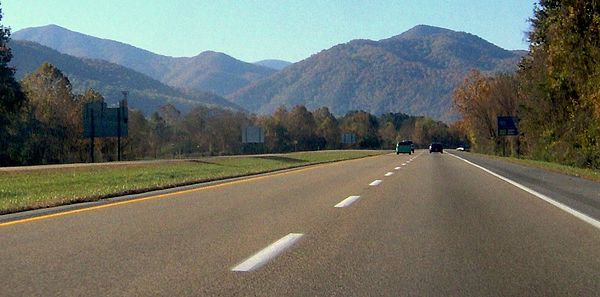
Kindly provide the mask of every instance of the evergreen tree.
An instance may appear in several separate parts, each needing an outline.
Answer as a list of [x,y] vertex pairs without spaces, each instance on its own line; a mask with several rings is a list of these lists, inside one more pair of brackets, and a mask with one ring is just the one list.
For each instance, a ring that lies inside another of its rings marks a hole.
[[25,101],[25,97],[14,77],[15,70],[8,66],[12,56],[8,43],[10,39],[10,28],[3,26],[1,22],[2,18],[2,11],[0,7],[0,165],[11,164],[15,162],[9,151],[13,151],[10,144],[19,139],[16,139],[14,123],[18,118],[18,114],[22,106]]
[[[5,115],[3,114],[17,112],[25,100],[24,96],[20,89],[19,85],[16,81],[14,77],[15,70],[8,65],[12,58],[12,54],[8,43],[10,39],[10,28],[4,26],[0,23],[0,116]],[[0,21],[2,20],[2,11],[0,7]]]

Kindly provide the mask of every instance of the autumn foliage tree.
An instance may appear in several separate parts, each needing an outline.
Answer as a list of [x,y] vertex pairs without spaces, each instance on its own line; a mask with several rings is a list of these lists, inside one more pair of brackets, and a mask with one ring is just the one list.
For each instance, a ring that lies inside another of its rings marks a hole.
[[325,144],[320,144],[316,134],[316,123],[313,114],[307,110],[305,106],[295,106],[292,110],[286,117],[285,126],[289,133],[294,145],[294,150],[312,150],[324,145]]
[[320,148],[324,148],[331,149],[337,148],[339,141],[340,137],[340,133],[338,125],[338,121],[335,117],[329,110],[327,107],[321,107],[313,112],[314,117],[316,126],[316,134],[320,139],[319,143],[322,144]]
[[[520,64],[519,69],[515,75],[504,74],[488,76],[475,72],[471,73],[455,91],[454,96],[455,108],[463,115],[462,125],[475,148],[483,152],[523,154],[531,158],[591,168],[600,168],[600,2],[581,0],[541,0],[535,7],[531,21],[532,29],[529,34],[530,50]],[[495,117],[499,115],[513,115],[518,117],[521,136],[509,138],[501,138],[495,135]]]
[[380,147],[380,143],[381,141],[378,134],[379,124],[376,117],[365,111],[355,111],[347,113],[341,120],[340,129],[346,133],[352,133],[356,135],[358,148],[376,148]]
[[493,152],[493,145],[496,135],[494,122],[495,120],[495,113],[492,108],[494,104],[491,100],[490,91],[490,80],[478,71],[472,71],[465,79],[463,83],[456,89],[453,95],[454,105],[457,110],[462,116],[465,126],[466,132],[473,146],[473,149],[483,152]]
[[509,151],[514,154],[518,153],[516,145],[512,145],[513,141],[497,136],[497,116],[517,116],[518,83],[514,76],[509,74],[499,74],[495,76],[485,76],[481,72],[473,70],[469,73],[462,84],[456,89],[453,95],[454,105],[456,109],[462,116],[463,126],[474,149],[481,152],[490,153],[506,153],[506,146],[509,146]]
[[573,165],[600,168],[600,1],[574,0],[565,1],[553,0],[543,0],[536,6],[532,20],[532,30],[529,35],[530,43],[530,55],[523,61],[519,74],[523,87],[522,105],[523,125],[526,132],[525,139],[534,157]]
[[31,130],[31,137],[38,139],[38,146],[32,146],[30,154],[43,163],[54,163],[79,161],[74,158],[76,152],[80,150],[79,141],[82,135],[81,112],[82,106],[72,92],[72,88],[69,80],[62,72],[52,65],[45,63],[33,73],[25,77],[22,84],[28,100],[27,105],[28,110],[33,116],[34,123],[30,123],[38,128]]

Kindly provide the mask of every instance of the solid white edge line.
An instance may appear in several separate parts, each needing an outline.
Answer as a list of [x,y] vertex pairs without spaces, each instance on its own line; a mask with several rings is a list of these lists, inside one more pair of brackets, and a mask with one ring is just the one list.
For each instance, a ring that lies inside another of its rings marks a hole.
[[373,181],[373,182],[368,185],[370,186],[376,186],[382,183],[382,180],[377,180]]
[[461,160],[486,172],[516,187],[537,197],[566,212],[591,225],[600,230],[600,221],[597,220],[570,207],[566,205],[554,200],[551,198],[532,189],[518,183],[512,180],[495,173],[483,167],[453,154],[449,153],[449,155]]
[[384,175],[386,176],[391,176],[395,174],[393,172],[389,172]]
[[231,271],[238,272],[247,272],[252,271],[259,268],[283,252],[290,247],[303,236],[303,234],[297,233],[290,233],[249,258],[244,261],[231,269]]
[[350,196],[348,197],[339,203],[334,206],[336,208],[342,208],[346,207],[350,205],[360,198],[360,196]]

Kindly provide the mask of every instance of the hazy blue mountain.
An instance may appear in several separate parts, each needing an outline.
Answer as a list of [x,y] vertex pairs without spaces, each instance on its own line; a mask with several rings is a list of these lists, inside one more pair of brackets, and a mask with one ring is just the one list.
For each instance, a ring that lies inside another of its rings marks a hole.
[[183,88],[190,88],[191,85],[198,90],[208,90],[217,94],[222,95],[229,94],[270,75],[276,71],[270,68],[255,65],[240,61],[232,57],[222,53],[210,51],[206,51],[194,57],[190,58],[179,58],[172,61],[169,72],[160,78],[160,80],[172,86]]
[[427,115],[437,119],[450,121],[457,118],[451,109],[452,103],[451,94],[457,85],[462,82],[466,74],[472,69],[478,69],[485,72],[514,71],[523,53],[504,50],[474,35],[435,27],[421,25],[399,35],[379,41],[365,40],[354,40],[322,51],[304,60],[289,66],[273,75],[235,93],[227,98],[248,110],[260,113],[270,113],[280,106],[292,107],[301,104],[312,110],[325,105],[336,115],[342,115],[351,110],[363,110],[376,114],[387,112],[402,112],[414,115]]
[[76,93],[82,93],[89,88],[93,88],[103,94],[108,103],[115,103],[122,98],[121,90],[129,90],[129,106],[142,111],[147,114],[151,113],[161,106],[170,103],[185,112],[198,105],[216,106],[228,108],[239,109],[239,107],[216,95],[203,92],[186,92],[175,89],[136,71],[119,65],[101,60],[79,58],[65,54],[33,42],[14,40],[10,42],[13,55],[11,66],[17,68],[16,77],[20,80],[27,74],[36,70],[42,63],[47,62],[54,65],[62,71],[70,80]]
[[42,27],[28,28],[12,33],[12,40],[26,40],[36,42],[54,49],[62,53],[78,57],[104,60],[127,67],[147,75],[164,83],[181,88],[208,91],[221,95],[225,95],[233,92],[273,73],[273,69],[237,60],[224,54],[212,52],[206,52],[194,57],[184,57],[176,58],[160,55],[120,42],[95,37],[79,33],[54,25],[49,25]]
[[11,38],[14,40],[25,40],[32,41],[56,50],[62,53],[77,57],[103,60],[118,64],[137,71],[159,80],[158,74],[166,72],[169,69],[168,62],[171,58],[155,54],[149,51],[145,50],[123,43],[106,39],[102,39],[72,31],[55,25],[48,25],[48,26],[28,28],[13,32]]
[[274,59],[266,59],[268,60],[263,60],[256,62],[252,63],[254,64],[270,68],[277,70],[281,70],[290,65],[294,63],[286,61]]
[[[454,120],[456,115],[451,110],[451,93],[471,69],[478,69],[485,72],[513,71],[525,52],[504,50],[474,35],[430,26],[421,25],[399,35],[379,41],[365,40],[354,40],[322,51],[300,62],[288,65],[280,71],[240,61],[222,53],[204,52],[197,56],[188,58],[175,58],[158,55],[123,43],[97,38],[74,32],[55,26],[25,29],[14,33],[13,39],[35,40],[61,51],[79,56],[107,60],[132,68],[170,85],[184,89],[211,90],[219,94],[226,94],[228,99],[252,112],[270,113],[282,105],[290,107],[301,103],[311,109],[326,106],[337,115],[342,115],[351,110],[365,110],[375,114],[386,112],[401,112],[417,115],[428,115],[440,120]],[[262,65],[274,63],[261,61]]]

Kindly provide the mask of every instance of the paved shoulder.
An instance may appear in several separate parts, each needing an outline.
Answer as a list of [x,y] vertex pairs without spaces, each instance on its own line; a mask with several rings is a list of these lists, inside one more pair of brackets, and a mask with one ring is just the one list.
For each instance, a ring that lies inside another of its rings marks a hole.
[[521,184],[591,217],[600,221],[600,183],[581,178],[553,172],[537,168],[526,166],[473,154],[457,152],[451,152],[458,156],[483,167],[495,173],[517,182]]

